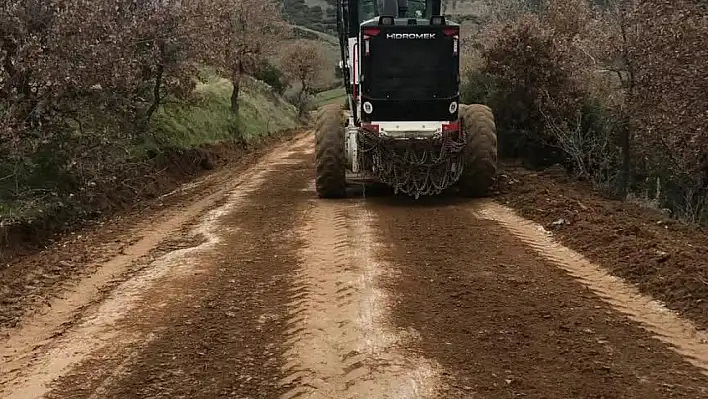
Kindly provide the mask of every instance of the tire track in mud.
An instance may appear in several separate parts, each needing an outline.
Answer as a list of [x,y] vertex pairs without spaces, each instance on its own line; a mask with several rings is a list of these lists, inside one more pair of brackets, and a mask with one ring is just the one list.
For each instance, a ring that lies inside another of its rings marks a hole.
[[444,387],[439,398],[638,398],[708,398],[708,378],[696,367],[655,338],[636,323],[618,312],[564,271],[539,256],[533,249],[495,221],[477,217],[470,211],[481,205],[447,198],[431,198],[415,201],[398,198],[374,198],[369,201],[381,234],[382,256],[401,276],[383,282],[393,294],[392,320],[400,328],[414,328],[423,338],[416,343],[422,352],[442,366]]
[[564,270],[583,284],[618,311],[623,313],[655,335],[656,338],[666,343],[693,364],[701,368],[708,377],[708,332],[698,330],[694,324],[671,311],[659,302],[639,292],[636,288],[617,277],[610,274],[601,267],[591,262],[580,254],[556,242],[550,233],[540,225],[520,217],[507,207],[491,202],[485,202],[471,210],[478,218],[496,221],[543,257]]
[[199,266],[193,274],[163,282],[144,298],[145,311],[138,317],[131,317],[128,322],[141,332],[154,332],[154,337],[140,347],[121,373],[113,373],[114,362],[107,362],[105,356],[95,357],[76,368],[74,373],[56,382],[51,398],[79,398],[96,396],[104,398],[153,397],[176,398],[250,397],[255,393],[259,397],[276,397],[279,391],[277,383],[280,352],[279,345],[284,323],[285,299],[288,278],[298,262],[294,253],[299,244],[291,229],[299,223],[302,208],[308,195],[299,189],[306,185],[312,153],[291,151],[263,166],[257,187],[241,195],[241,204],[222,215],[213,227],[220,244],[199,254]]
[[[282,169],[304,164],[303,153],[298,154],[292,147],[299,148],[309,137],[304,138],[276,149],[248,171],[234,185],[221,205],[207,213],[191,232],[192,236],[201,238],[199,245],[171,252],[157,259],[130,279],[121,284],[101,303],[94,308],[87,309],[75,325],[69,326],[59,334],[38,341],[28,342],[21,329],[13,333],[3,350],[7,361],[3,367],[2,397],[15,398],[39,397],[49,392],[51,382],[60,378],[54,397],[89,397],[102,391],[109,392],[125,379],[124,372],[130,373],[136,362],[141,360],[142,352],[169,330],[170,307],[194,298],[189,286],[205,280],[211,267],[209,253],[224,246],[229,238],[240,231],[224,223],[224,218],[247,205],[251,206],[251,197],[261,190],[270,175]],[[40,317],[53,321],[50,313]],[[64,317],[65,307],[60,307],[60,317]],[[14,339],[23,345],[10,346]],[[183,310],[177,305],[176,316]],[[37,336],[37,331],[31,330]]]
[[439,381],[437,365],[404,349],[418,338],[412,332],[393,329],[388,322],[388,311],[390,304],[387,294],[379,285],[379,279],[388,272],[388,266],[374,258],[375,246],[371,228],[372,216],[364,206],[351,201],[336,202],[320,200],[314,203],[306,225],[300,233],[306,244],[301,254],[302,266],[295,279],[292,292],[286,357],[281,384],[288,389],[281,399],[300,398],[434,398]]

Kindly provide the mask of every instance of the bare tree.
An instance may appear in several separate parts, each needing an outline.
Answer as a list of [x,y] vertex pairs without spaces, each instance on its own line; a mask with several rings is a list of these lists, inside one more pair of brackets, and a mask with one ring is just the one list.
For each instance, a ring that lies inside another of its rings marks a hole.
[[220,42],[221,46],[215,45],[212,56],[228,73],[233,85],[231,100],[231,110],[237,116],[239,107],[238,102],[243,74],[254,73],[260,58],[271,50],[286,30],[286,26],[280,17],[280,11],[274,0],[214,0],[219,5],[215,7],[219,13],[219,20],[213,25],[211,39]]
[[320,45],[313,41],[301,40],[297,40],[286,48],[282,57],[282,67],[287,76],[301,85],[297,97],[296,105],[300,116],[306,111],[309,97],[313,94],[313,90],[315,82],[322,72],[325,61]]
[[166,101],[187,101],[193,96],[200,65],[229,66],[238,89],[240,73],[247,69],[242,65],[265,49],[279,13],[273,5],[253,0],[171,1],[100,0],[5,0],[0,7],[0,201],[12,201],[23,196],[39,193],[56,198],[59,192],[86,190],[104,181],[108,184],[112,171],[122,167],[136,138],[148,131],[150,119]]

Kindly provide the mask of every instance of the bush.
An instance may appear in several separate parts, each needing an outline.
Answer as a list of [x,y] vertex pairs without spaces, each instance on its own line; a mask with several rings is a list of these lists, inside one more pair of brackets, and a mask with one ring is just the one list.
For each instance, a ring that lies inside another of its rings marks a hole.
[[706,116],[708,112],[708,99],[705,94],[708,90],[708,18],[708,5],[694,0],[677,0],[673,2],[654,0],[644,0],[639,2],[633,16],[633,22],[642,35],[637,36],[630,47],[631,55],[636,66],[636,87],[628,105],[634,118],[637,153],[647,160],[645,173],[658,178],[663,182],[664,203],[678,216],[689,221],[708,222],[708,133],[706,129]]
[[460,97],[462,102],[466,104],[488,104],[494,101],[494,97],[498,94],[498,84],[494,75],[493,75],[476,70],[470,70],[464,78],[460,90]]
[[532,166],[543,166],[565,161],[556,138],[548,128],[549,124],[560,124],[563,119],[569,119],[576,114],[582,102],[582,95],[571,75],[566,72],[568,62],[567,57],[556,44],[557,39],[552,32],[544,28],[536,16],[529,15],[518,21],[502,27],[497,31],[493,45],[483,51],[485,63],[480,71],[469,73],[462,88],[463,97],[465,101],[486,103],[492,107],[497,118],[500,157],[521,157]]
[[585,0],[548,0],[537,13],[523,15],[503,24],[488,27],[484,45],[482,67],[466,75],[461,92],[465,102],[485,102],[494,109],[499,131],[500,156],[522,157],[528,165],[543,166],[560,161],[578,177],[591,182],[598,188],[623,196],[630,190],[658,192],[656,203],[673,210],[675,215],[689,221],[708,222],[708,135],[705,130],[705,116],[708,112],[708,25],[706,5],[694,0],[665,1],[661,0],[624,0],[592,2],[600,7],[594,11]]
[[264,82],[273,88],[279,95],[283,95],[289,84],[288,80],[284,73],[276,66],[267,60],[263,59],[258,66],[254,74],[254,77]]

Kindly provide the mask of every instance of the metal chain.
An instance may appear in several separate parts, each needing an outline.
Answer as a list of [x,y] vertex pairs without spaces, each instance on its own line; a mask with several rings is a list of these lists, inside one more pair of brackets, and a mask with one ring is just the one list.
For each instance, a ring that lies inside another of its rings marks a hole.
[[418,198],[422,195],[437,195],[457,181],[463,171],[465,142],[463,134],[456,138],[448,134],[422,139],[405,139],[401,140],[366,131],[361,129],[357,135],[358,143],[358,161],[363,170],[370,170],[378,179],[392,187],[395,193],[400,192]]

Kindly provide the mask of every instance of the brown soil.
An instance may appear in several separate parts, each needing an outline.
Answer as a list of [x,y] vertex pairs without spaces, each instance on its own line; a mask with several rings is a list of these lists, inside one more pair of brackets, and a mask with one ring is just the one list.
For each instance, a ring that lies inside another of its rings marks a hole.
[[294,300],[289,308],[289,329],[285,340],[288,356],[283,362],[284,382],[290,390],[282,397],[341,398],[435,398],[438,390],[440,370],[423,356],[407,350],[417,338],[390,323],[391,297],[381,282],[392,268],[376,256],[379,240],[372,227],[372,215],[363,202],[355,199],[344,201],[317,201],[311,207],[299,232],[304,242],[299,270],[294,274]]
[[86,398],[96,394],[106,398],[152,397],[157,398],[276,397],[289,387],[281,385],[281,362],[285,348],[279,344],[289,325],[286,307],[293,292],[289,282],[298,262],[299,238],[288,233],[301,222],[302,208],[310,193],[303,190],[308,183],[310,156],[301,153],[292,158],[292,164],[278,166],[277,170],[266,174],[262,188],[245,195],[242,206],[219,220],[218,234],[224,242],[213,251],[197,256],[198,268],[188,275],[172,278],[151,290],[152,294],[144,298],[141,310],[122,323],[130,326],[126,331],[142,337],[154,336],[129,350],[108,351],[78,367],[75,372],[55,382],[50,398]]
[[[24,258],[36,260],[27,266],[39,268],[50,252],[59,259],[76,255],[77,287],[57,292],[70,297],[116,269],[131,271],[116,277],[118,283],[88,306],[63,309],[51,308],[14,328],[1,337],[0,396],[9,398],[44,397],[55,398],[218,398],[488,398],[708,398],[708,344],[686,336],[677,317],[655,317],[656,328],[649,333],[643,319],[662,312],[619,284],[543,238],[528,221],[511,218],[499,204],[446,197],[413,199],[367,190],[362,196],[339,200],[318,200],[313,183],[312,136],[304,136],[273,151],[250,168],[228,168],[199,180],[196,188],[164,197],[165,206],[154,205],[152,216],[135,211],[136,218],[146,217],[140,227],[126,230],[130,223],[103,226],[86,240]],[[80,276],[102,252],[113,254],[125,249],[125,262],[142,253],[129,244],[149,239],[151,251],[133,267],[111,269],[106,261],[91,276]],[[52,335],[52,325],[68,314],[75,318]],[[581,209],[611,205],[597,198],[597,204],[584,198]],[[64,287],[56,281],[33,291],[45,297],[48,287]],[[164,219],[171,220],[180,212],[187,214],[163,229]],[[657,339],[665,326],[673,340]],[[585,253],[596,251],[597,242],[587,245]],[[560,201],[550,208],[558,212],[565,209]],[[498,198],[516,200],[509,191]],[[121,237],[122,243],[99,240]],[[574,225],[559,224],[561,233]],[[13,278],[23,278],[19,267]]]
[[[124,253],[127,248],[141,238],[133,233],[156,223],[171,213],[178,212],[182,204],[198,197],[204,197],[222,188],[225,179],[229,179],[256,161],[276,144],[293,138],[294,131],[270,137],[247,147],[232,145],[213,146],[179,154],[173,153],[159,162],[161,174],[147,176],[142,183],[133,181],[132,185],[146,188],[138,193],[104,190],[102,196],[107,201],[102,206],[102,216],[86,219],[68,210],[66,214],[29,224],[14,226],[4,232],[6,239],[1,249],[2,261],[0,265],[0,328],[13,327],[29,306],[46,305],[52,297],[51,293],[70,280],[92,273],[97,265]],[[162,196],[189,181],[197,181],[203,183],[193,190],[177,191],[174,195]],[[215,174],[214,168],[224,172]]]
[[396,293],[394,320],[403,328],[413,328],[422,335],[421,350],[438,361],[447,372],[448,390],[440,397],[455,398],[486,397],[569,398],[657,398],[672,397],[695,398],[708,396],[708,378],[645,331],[614,311],[604,302],[554,265],[545,262],[497,223],[474,218],[467,208],[442,199],[415,203],[398,199],[389,201],[377,200],[374,209],[380,220],[381,239],[388,243],[382,254],[398,272],[399,277],[390,279],[390,291]]
[[591,191],[586,185],[573,181],[564,174],[550,169],[544,172],[535,172],[507,165],[500,179],[498,200],[516,209],[520,214],[541,224],[550,231],[563,243],[602,265],[612,273],[636,284],[642,292],[662,301],[670,308],[686,315],[702,328],[708,327],[708,232],[698,227],[684,224],[668,218],[658,211],[632,203],[607,199]]

